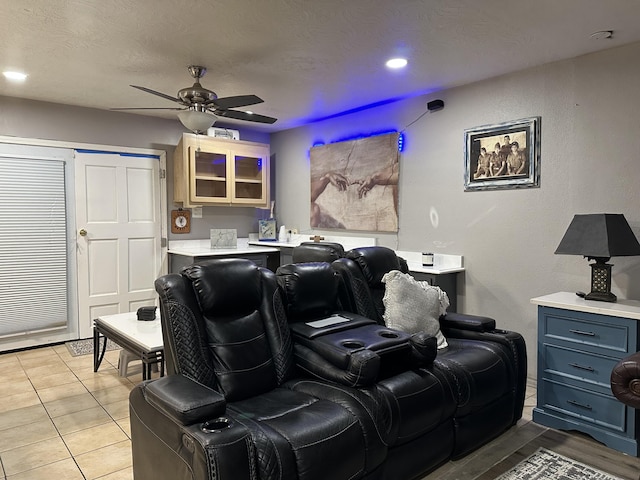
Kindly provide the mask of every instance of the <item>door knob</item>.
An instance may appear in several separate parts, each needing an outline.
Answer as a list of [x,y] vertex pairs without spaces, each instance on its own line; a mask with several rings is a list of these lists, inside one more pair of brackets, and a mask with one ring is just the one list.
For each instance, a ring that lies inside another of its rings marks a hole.
[[87,231],[85,229],[81,229],[79,232],[80,236],[84,236],[83,237],[87,235]]

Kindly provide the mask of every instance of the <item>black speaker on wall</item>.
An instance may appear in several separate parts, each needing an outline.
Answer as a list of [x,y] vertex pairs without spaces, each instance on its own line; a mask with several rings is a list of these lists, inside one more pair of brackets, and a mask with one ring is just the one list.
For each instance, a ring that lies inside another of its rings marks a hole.
[[434,100],[427,103],[427,109],[431,112],[440,110],[444,108],[444,101],[439,99],[435,100]]

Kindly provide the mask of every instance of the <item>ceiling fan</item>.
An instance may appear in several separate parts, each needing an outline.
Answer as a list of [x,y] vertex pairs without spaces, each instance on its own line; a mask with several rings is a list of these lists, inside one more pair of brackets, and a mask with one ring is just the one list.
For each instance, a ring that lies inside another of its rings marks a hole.
[[255,95],[242,95],[219,98],[216,93],[203,87],[200,83],[200,79],[205,75],[207,69],[202,66],[191,65],[187,69],[196,82],[191,86],[179,90],[176,97],[159,92],[142,86],[132,85],[132,87],[140,90],[180,104],[182,107],[153,107],[131,108],[114,108],[110,110],[179,110],[178,117],[185,127],[197,133],[203,133],[215,123],[216,117],[224,117],[239,120],[271,124],[278,120],[272,117],[261,115],[246,111],[240,111],[231,109],[262,103],[262,99]]

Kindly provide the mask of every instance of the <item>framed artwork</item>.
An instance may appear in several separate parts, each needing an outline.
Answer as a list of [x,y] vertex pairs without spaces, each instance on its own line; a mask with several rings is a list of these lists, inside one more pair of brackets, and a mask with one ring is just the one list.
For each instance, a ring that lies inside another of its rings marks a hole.
[[310,227],[316,228],[385,232],[396,232],[398,228],[398,204],[399,158],[398,143],[399,133],[395,132],[312,147],[310,151],[311,191]]
[[540,175],[540,129],[541,117],[532,117],[498,124],[481,126],[465,130],[464,135],[465,146],[464,151],[464,191],[508,189],[534,187],[539,187]]

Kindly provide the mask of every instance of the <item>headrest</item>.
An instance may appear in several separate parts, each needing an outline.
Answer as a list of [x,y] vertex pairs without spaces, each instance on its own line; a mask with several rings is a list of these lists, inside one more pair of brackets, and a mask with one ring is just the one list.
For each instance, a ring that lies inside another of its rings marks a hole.
[[397,270],[404,271],[400,261],[394,251],[388,248],[380,246],[375,246],[371,247],[362,247],[353,249],[346,253],[346,257],[358,264],[369,286],[380,286],[383,275],[392,270]]
[[335,311],[337,302],[338,282],[337,274],[331,267],[329,263],[323,262],[317,263],[304,263],[285,265],[278,268],[276,272],[278,284],[283,292],[285,305],[289,322],[293,322],[317,318],[328,315]]
[[341,244],[332,242],[304,242],[293,248],[293,263],[314,262],[331,262],[339,258],[344,257],[344,249]]
[[225,259],[216,259],[200,262],[186,267],[181,273],[191,281],[202,312],[206,315],[223,316],[232,314],[243,315],[256,310],[260,306],[262,294],[262,275],[256,264],[247,259],[227,258]]

